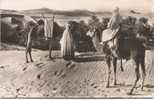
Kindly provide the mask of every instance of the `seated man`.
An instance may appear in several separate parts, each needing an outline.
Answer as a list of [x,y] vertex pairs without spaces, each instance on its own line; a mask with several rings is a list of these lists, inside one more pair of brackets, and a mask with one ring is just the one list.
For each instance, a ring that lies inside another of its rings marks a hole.
[[[103,31],[102,40],[103,45],[104,43],[108,43],[109,47],[109,48],[113,48],[114,50],[112,51],[117,51],[118,49],[118,39],[115,39],[116,36],[119,31],[121,22],[121,18],[122,19],[119,12],[119,8],[117,7],[116,7],[113,12],[112,16],[109,22],[107,28],[109,28]],[[115,52],[114,54],[117,56]]]
[[103,31],[102,42],[108,41],[114,38],[116,34],[119,30],[121,22],[121,18],[122,19],[119,13],[119,8],[118,7],[114,9],[112,16],[109,22],[107,28],[109,28]]

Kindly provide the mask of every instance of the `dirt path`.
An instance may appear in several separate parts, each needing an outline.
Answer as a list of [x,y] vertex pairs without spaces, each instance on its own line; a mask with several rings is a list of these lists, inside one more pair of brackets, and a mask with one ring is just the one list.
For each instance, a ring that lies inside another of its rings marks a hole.
[[[76,96],[85,97],[122,97],[128,97],[127,93],[131,87],[135,77],[134,72],[134,68],[131,63],[131,61],[125,62],[124,60],[124,68],[125,72],[121,72],[119,66],[116,73],[118,73],[117,77],[119,85],[115,86],[111,84],[111,88],[105,88],[106,79],[107,71],[107,67],[104,61],[101,61],[101,59],[97,59],[97,61],[94,61],[87,58],[80,60],[76,62],[70,68],[66,67],[67,62],[60,58],[60,51],[54,51],[53,53],[56,60],[52,61],[48,59],[48,51],[42,51],[36,50],[32,52],[35,63],[25,63],[25,58],[23,50],[9,50],[7,51],[0,51],[0,97],[48,97],[46,96],[52,97],[71,96],[78,97]],[[138,87],[133,96],[153,96],[154,94],[154,61],[153,63],[154,57],[154,51],[147,51],[146,62],[147,76],[144,91],[142,91]],[[99,55],[97,58],[101,58]],[[139,83],[138,85],[140,85],[140,81]]]

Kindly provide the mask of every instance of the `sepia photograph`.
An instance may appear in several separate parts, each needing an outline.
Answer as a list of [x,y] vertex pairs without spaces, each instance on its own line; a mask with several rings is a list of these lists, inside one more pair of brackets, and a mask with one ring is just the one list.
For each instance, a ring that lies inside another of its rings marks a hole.
[[0,98],[27,98],[74,99],[85,99],[89,98],[100,99],[109,99],[146,98],[150,99],[154,98],[154,0],[0,0]]

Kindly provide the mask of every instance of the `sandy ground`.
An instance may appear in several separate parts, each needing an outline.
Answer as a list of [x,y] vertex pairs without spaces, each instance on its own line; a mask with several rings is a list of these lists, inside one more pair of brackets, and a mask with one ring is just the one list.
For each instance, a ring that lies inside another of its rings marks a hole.
[[[131,88],[135,78],[134,67],[131,61],[123,61],[124,68],[124,72],[120,72],[120,67],[118,67],[117,72],[117,79],[119,85],[115,86],[111,84],[110,88],[105,88],[105,86],[107,75],[107,67],[103,59],[102,55],[99,55],[90,53],[86,53],[80,54],[79,58],[74,62],[73,66],[69,67],[66,67],[67,61],[64,61],[60,56],[60,51],[54,51],[53,54],[54,60],[48,60],[48,51],[33,50],[32,54],[34,59],[34,63],[25,63],[25,55],[24,48],[15,50],[4,50],[6,49],[0,51],[0,97],[130,97],[127,93]],[[131,95],[131,97],[151,97],[154,96],[154,61],[153,63],[154,55],[154,51],[146,51],[146,70],[147,74],[145,83],[145,87],[143,91],[139,88],[134,91],[134,95]],[[141,80],[138,84],[140,87]],[[111,83],[113,79],[111,76]]]

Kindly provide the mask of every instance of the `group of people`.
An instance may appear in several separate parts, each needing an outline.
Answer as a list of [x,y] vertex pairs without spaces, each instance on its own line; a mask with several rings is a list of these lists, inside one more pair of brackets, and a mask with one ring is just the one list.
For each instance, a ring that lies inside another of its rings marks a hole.
[[[60,40],[61,46],[61,53],[63,58],[65,59],[69,59],[74,57],[74,43],[71,29],[71,25],[68,23],[66,26],[66,28],[63,34],[61,41]],[[120,30],[120,28],[123,22],[123,19],[121,15],[120,14],[119,9],[117,6],[113,11],[112,15],[109,21],[108,19],[108,22],[103,22],[106,23],[104,27],[107,29],[111,30],[112,35],[111,35],[110,39],[114,38],[117,32],[118,33]],[[148,26],[147,22],[148,20],[146,18],[142,17],[137,21],[134,17],[134,19],[130,17],[131,18],[127,18],[129,19],[129,23],[126,24],[130,25],[128,24],[134,25],[133,28],[135,28],[136,32],[136,38],[142,37],[146,36],[147,32],[146,30]],[[89,26],[90,28],[88,29],[98,29],[99,33],[101,32],[101,34],[103,30],[104,30],[106,29],[96,28],[97,26],[98,28],[99,20],[94,16],[92,16],[92,20],[90,21]],[[93,37],[95,43],[94,44],[95,47],[100,44],[100,40],[103,42],[109,41],[107,40],[103,40],[105,41],[101,40],[101,36],[102,35],[95,35],[95,32],[92,37]],[[115,41],[114,46],[115,44],[115,49],[119,50],[118,49],[118,41]],[[106,21],[105,19],[104,21]]]
[[[98,45],[103,42],[110,40],[115,37],[116,33],[119,32],[120,28],[122,24],[122,20],[124,23],[120,14],[119,9],[117,6],[113,11],[111,18],[109,20],[105,19],[102,20],[104,24],[100,25],[99,20],[97,17],[93,16],[92,15],[91,19],[88,24],[89,28],[89,30],[96,30],[96,32],[88,35],[93,38],[92,39],[92,40],[95,47],[97,51],[101,48],[98,48],[97,50]],[[74,58],[74,48],[75,46],[73,34],[72,27],[71,23],[68,22],[66,25],[66,26],[61,39],[60,41],[61,47],[61,56],[66,60],[70,60]],[[145,31],[145,27],[147,27],[147,19],[143,18],[140,18],[139,21],[137,21],[132,19],[132,22],[137,25],[136,32],[138,37],[146,34]],[[105,38],[101,36],[103,34],[96,34],[99,33],[103,33],[101,32],[105,30],[109,30],[107,34],[110,32],[109,38]],[[118,49],[118,41],[117,41],[113,44],[115,44],[117,49]],[[51,30],[50,30],[53,35],[53,26]],[[40,26],[45,24],[42,22]],[[52,58],[50,52],[50,58]],[[36,27],[32,29],[34,30]],[[130,23],[125,22],[128,24]],[[33,30],[29,31],[32,32],[32,31]],[[28,34],[31,35],[33,34]],[[30,38],[29,41],[31,40]],[[28,43],[27,45],[29,45]],[[51,43],[50,45],[52,45]],[[30,49],[29,51],[31,51]],[[38,26],[39,28],[39,25]]]
[[[148,24],[148,19],[144,17],[140,17],[138,20],[136,17],[129,16],[125,17],[122,17],[120,14],[120,10],[117,6],[113,11],[110,19],[106,25],[106,28],[102,30],[101,31],[101,32],[97,32],[94,30],[98,30],[99,27],[96,27],[98,22],[95,17],[94,20],[95,18],[95,23],[93,27],[91,28],[92,30],[91,34],[88,36],[92,36],[92,37],[95,42],[93,43],[97,45],[94,47],[98,47],[99,43],[104,46],[107,42],[109,46],[109,48],[113,48],[115,53],[114,53],[115,55],[119,53],[119,48],[120,42],[119,44],[119,39],[114,39],[115,37],[117,38],[118,33],[122,33],[124,37],[131,36],[141,41],[142,42],[146,40],[150,32],[149,31],[150,26]],[[98,33],[102,34],[100,35],[98,35]],[[101,38],[101,39],[99,38],[100,36]]]

